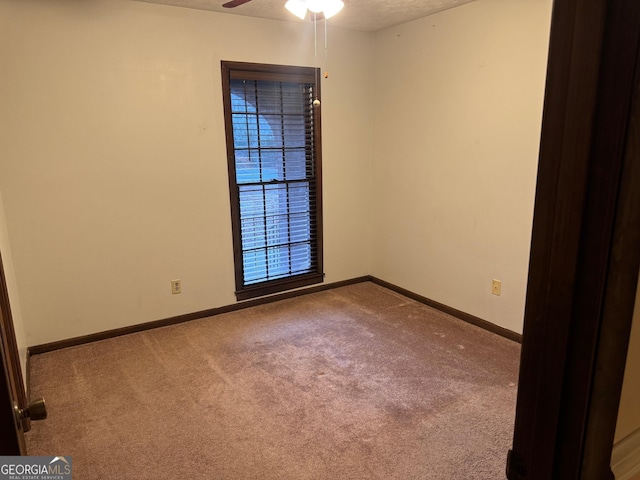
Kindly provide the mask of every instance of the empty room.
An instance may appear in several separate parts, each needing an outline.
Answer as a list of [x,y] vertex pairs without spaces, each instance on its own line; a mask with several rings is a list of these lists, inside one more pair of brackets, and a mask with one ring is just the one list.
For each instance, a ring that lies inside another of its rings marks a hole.
[[[258,0],[225,2],[221,0],[0,0],[0,245],[3,298],[3,348],[18,352],[5,358],[9,393],[21,400],[45,398],[46,410],[37,402],[23,412],[22,455],[59,457],[72,464],[75,479],[145,478],[244,479],[504,479],[507,454],[512,445],[532,239],[553,0],[345,1],[341,11],[312,13],[312,1]],[[640,391],[626,378],[615,441],[637,457],[640,450]],[[627,374],[640,366],[637,327],[632,335]],[[639,461],[624,471],[640,471]]]

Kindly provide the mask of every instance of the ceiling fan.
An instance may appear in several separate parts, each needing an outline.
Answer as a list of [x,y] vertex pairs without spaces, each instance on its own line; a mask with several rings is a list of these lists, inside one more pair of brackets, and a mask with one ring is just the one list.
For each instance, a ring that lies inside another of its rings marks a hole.
[[238,6],[242,5],[251,1],[252,0],[232,0],[228,2],[223,4],[222,7],[227,8],[234,8]]
[[[308,10],[316,14],[316,19],[329,18],[337,13],[343,8],[344,4],[343,0],[288,0],[284,6],[292,13],[302,19],[304,19]],[[251,1],[252,0],[232,0],[223,4],[222,7],[227,8],[235,8]]]

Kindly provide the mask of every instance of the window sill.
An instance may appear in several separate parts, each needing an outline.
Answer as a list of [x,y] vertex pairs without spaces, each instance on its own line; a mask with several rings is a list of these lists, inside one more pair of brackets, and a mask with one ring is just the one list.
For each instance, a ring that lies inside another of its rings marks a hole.
[[323,282],[324,278],[324,273],[313,273],[271,281],[244,288],[235,292],[237,300],[245,300],[267,295],[278,293],[289,290]]

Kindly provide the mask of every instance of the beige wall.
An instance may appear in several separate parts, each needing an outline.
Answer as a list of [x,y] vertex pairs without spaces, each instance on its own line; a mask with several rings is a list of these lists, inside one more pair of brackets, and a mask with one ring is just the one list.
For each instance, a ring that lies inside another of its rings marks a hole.
[[[3,114],[0,118],[0,181],[28,345],[34,345],[229,304],[235,302],[228,191],[220,85],[220,59],[320,66],[322,57],[314,58],[312,26],[126,1],[0,0],[0,57],[4,60],[0,86]],[[551,0],[481,0],[433,16],[373,34],[330,29],[330,79],[323,81],[323,139],[326,282],[371,274],[519,333],[522,326]],[[171,296],[168,282],[175,277],[183,280],[183,294]],[[489,294],[492,277],[503,281],[501,297]]]
[[619,409],[615,438],[615,443],[617,443],[636,431],[640,429],[640,380],[640,339],[640,284],[639,282],[634,312],[632,329],[626,366],[623,387]]
[[[235,303],[234,278],[220,72],[220,60],[320,66],[322,57],[314,57],[312,25],[273,21],[128,1],[4,0],[0,2],[0,57],[3,63],[0,78],[0,181],[28,345],[35,345]],[[372,34],[330,30],[331,77],[322,84],[325,252],[326,283],[370,274],[370,180],[373,49]],[[170,295],[170,279],[181,278],[183,294]]]
[[[375,82],[373,182],[374,200],[373,275],[516,332],[522,331],[527,272],[550,21],[551,1],[483,0],[375,33]],[[502,280],[502,296],[490,294],[491,280]]]
[[2,260],[9,297],[13,322],[20,359],[23,377],[23,380],[26,384],[26,367],[27,347],[26,338],[18,294],[11,250],[6,224],[3,201],[1,191],[0,194],[0,253]]

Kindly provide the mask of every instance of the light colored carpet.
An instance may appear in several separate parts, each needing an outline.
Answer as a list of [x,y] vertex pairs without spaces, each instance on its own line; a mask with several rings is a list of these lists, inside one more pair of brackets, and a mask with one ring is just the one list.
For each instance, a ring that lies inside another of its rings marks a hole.
[[45,396],[50,418],[35,424],[26,437],[29,455],[67,455],[73,458],[74,480],[127,479],[304,480],[375,479],[492,480],[505,478],[504,467],[512,436],[520,345],[367,282],[222,315],[34,356],[31,360],[31,397]]

